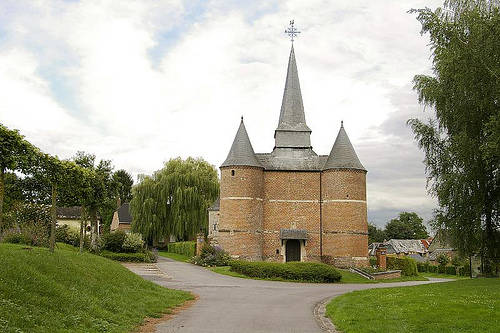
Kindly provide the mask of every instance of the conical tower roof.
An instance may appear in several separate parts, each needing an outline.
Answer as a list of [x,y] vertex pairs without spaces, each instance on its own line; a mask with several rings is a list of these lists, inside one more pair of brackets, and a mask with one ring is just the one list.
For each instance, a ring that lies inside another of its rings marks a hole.
[[299,79],[293,44],[292,45],[290,53],[286,79],[280,114],[278,127],[277,130],[311,131],[309,127],[306,125],[303,102],[301,92]]
[[323,168],[325,170],[338,168],[342,168],[366,170],[363,166],[359,160],[355,151],[350,141],[342,123],[338,134],[334,144],[327,160]]
[[229,153],[226,159],[220,167],[235,166],[249,166],[262,167],[256,157],[248,135],[242,117],[241,120],[240,125],[237,132]]

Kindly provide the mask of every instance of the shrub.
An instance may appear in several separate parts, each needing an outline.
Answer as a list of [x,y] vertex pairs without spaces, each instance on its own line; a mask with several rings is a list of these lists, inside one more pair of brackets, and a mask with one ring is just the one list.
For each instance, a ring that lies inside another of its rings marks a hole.
[[175,253],[191,257],[195,256],[196,250],[195,252],[196,246],[196,242],[192,241],[189,241],[185,242],[181,242],[169,243],[168,246],[168,252],[169,252]]
[[374,257],[370,257],[369,260],[370,266],[376,266],[377,262],[377,259]]
[[437,256],[436,260],[439,264],[439,265],[444,267],[445,266],[449,263],[450,260],[447,254],[442,253]]
[[2,236],[2,242],[7,243],[17,244],[21,244],[32,245],[30,244],[30,240],[29,238],[27,239],[23,233],[19,231],[13,230],[8,230],[7,232],[6,230]]
[[[67,225],[60,225],[56,227],[56,241],[71,245],[76,247],[80,247],[80,234],[79,230],[72,228]],[[84,235],[84,247],[89,249],[90,245],[90,240],[89,235]]]
[[341,273],[333,267],[322,263],[304,262],[275,263],[267,262],[230,261],[231,271],[237,272],[251,277],[266,278],[275,278],[289,280],[325,283],[341,281]]
[[416,263],[414,259],[405,257],[401,258],[393,257],[387,257],[387,269],[392,269],[401,270],[401,275],[404,276],[416,276],[418,275],[417,271],[417,267]]
[[457,270],[456,267],[452,266],[446,266],[445,269],[445,273],[451,275],[455,275],[457,274]]
[[469,264],[465,264],[459,268],[459,275],[462,276],[469,276],[470,274],[470,268]]
[[134,253],[138,252],[143,248],[144,242],[142,238],[141,234],[135,233],[127,233],[126,236],[122,246],[123,251],[125,252]]
[[229,254],[219,247],[213,247],[208,244],[204,244],[201,250],[200,255],[193,258],[192,263],[202,266],[227,266],[231,258]]
[[145,262],[147,263],[156,262],[155,255],[150,251],[141,252],[137,253],[119,253],[107,251],[105,250],[100,253],[100,255],[106,258],[117,261],[124,262]]
[[104,234],[101,237],[101,245],[102,249],[107,250],[113,252],[121,252],[126,236],[125,232],[121,230],[116,230],[116,231]]

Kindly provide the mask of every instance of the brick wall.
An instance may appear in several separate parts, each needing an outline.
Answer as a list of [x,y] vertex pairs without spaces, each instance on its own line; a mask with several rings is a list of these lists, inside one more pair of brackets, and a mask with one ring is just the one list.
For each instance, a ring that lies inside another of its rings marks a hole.
[[323,197],[322,212],[323,234],[323,255],[328,256],[332,258],[336,266],[363,266],[368,264],[368,242],[366,192],[366,174],[364,171],[344,169],[334,170],[325,171],[322,176],[322,191]]
[[261,168],[245,167],[237,166],[239,167],[227,167],[221,168],[220,212],[217,241],[220,246],[234,256],[246,259],[257,260],[262,260],[262,232],[263,210],[262,200],[263,194],[263,171]]
[[[310,260],[319,259],[319,233],[320,229],[319,216],[319,208],[320,190],[319,186],[320,172],[306,172],[264,171],[264,185],[263,210],[264,214],[263,227],[264,232],[263,253],[263,259],[268,260],[284,261],[284,249],[281,245],[280,235],[279,233],[281,228],[290,229],[306,229],[309,238],[306,242],[304,260]],[[275,253],[279,249],[279,256]]]

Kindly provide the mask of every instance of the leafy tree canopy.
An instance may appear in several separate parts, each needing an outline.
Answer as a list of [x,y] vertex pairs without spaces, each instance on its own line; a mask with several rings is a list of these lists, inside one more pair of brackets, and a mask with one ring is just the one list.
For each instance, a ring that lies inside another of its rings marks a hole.
[[133,194],[130,206],[133,219],[132,230],[140,233],[148,240],[159,240],[174,234],[177,238],[186,240],[193,239],[199,231],[207,232],[208,218],[207,209],[219,195],[219,183],[216,169],[211,165],[202,159],[189,158],[185,160],[177,158],[166,162],[164,168],[156,172],[151,176],[143,176],[139,183],[133,187]]
[[384,229],[381,229],[377,227],[377,226],[370,223],[368,225],[368,240],[369,244],[376,242],[382,242],[386,239],[386,235]]
[[125,170],[122,169],[117,171],[113,175],[113,179],[116,184],[118,195],[122,203],[126,202],[130,202],[132,198],[131,190],[134,182],[132,176]]
[[428,233],[423,223],[423,219],[413,212],[401,212],[398,218],[392,219],[386,226],[385,231],[385,235],[387,239],[424,239],[429,237]]
[[416,119],[408,120],[419,146],[425,153],[425,162],[430,193],[437,197],[440,207],[436,212],[434,228],[444,230],[451,237],[452,245],[466,256],[480,251],[491,257],[500,256],[498,233],[500,226],[499,216],[500,196],[500,8],[499,0],[451,0],[445,2],[443,7],[433,11],[427,8],[413,11],[422,25],[422,33],[429,34],[433,65],[433,75],[417,75],[414,79],[414,88],[418,93],[420,103],[431,108],[434,112],[432,119],[426,122]]

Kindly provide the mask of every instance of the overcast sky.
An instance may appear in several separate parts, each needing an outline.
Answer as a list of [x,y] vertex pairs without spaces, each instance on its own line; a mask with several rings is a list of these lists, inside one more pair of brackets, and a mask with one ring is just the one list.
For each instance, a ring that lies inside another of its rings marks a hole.
[[407,11],[412,8],[441,6],[442,1],[365,0],[331,1],[302,0],[290,1],[114,1],[1,0],[0,5],[0,122],[9,127],[18,129],[34,144],[46,152],[68,159],[80,149],[113,161],[115,168],[127,170],[133,174],[150,173],[162,167],[163,162],[174,157],[201,157],[218,167],[226,157],[243,114],[255,152],[270,152],[274,145],[273,136],[278,120],[291,41],[283,33],[292,18],[301,33],[294,44],[307,122],[312,131],[312,146],[318,154],[329,154],[342,120],[360,159],[368,171],[367,180],[369,220],[381,226],[401,211],[416,211],[428,221],[436,202],[427,195],[423,156],[415,144],[406,120],[412,117],[429,118],[419,105],[411,83],[414,74],[430,73],[431,63],[427,36],[420,36],[420,24]]

